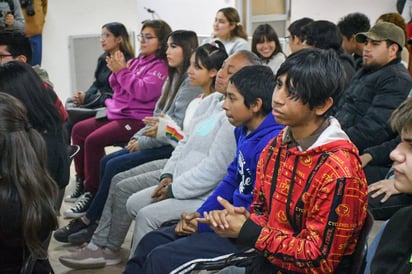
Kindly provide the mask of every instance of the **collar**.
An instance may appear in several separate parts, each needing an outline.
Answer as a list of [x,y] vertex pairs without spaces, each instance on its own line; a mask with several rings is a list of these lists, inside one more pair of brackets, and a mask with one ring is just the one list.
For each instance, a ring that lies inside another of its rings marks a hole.
[[292,133],[289,127],[286,128],[285,133],[283,140],[283,144],[287,144],[289,149],[290,148],[297,147],[302,151],[306,151],[310,146],[312,146],[319,137],[324,130],[330,125],[330,123],[329,119],[325,119],[319,127],[313,132],[308,136],[299,140],[297,140],[294,138]]

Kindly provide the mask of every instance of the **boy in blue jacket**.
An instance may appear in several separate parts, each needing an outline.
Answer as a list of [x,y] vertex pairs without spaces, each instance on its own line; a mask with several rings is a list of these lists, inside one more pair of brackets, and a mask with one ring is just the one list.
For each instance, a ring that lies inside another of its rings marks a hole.
[[[195,213],[187,214],[183,213],[181,219],[177,225],[159,229],[149,233],[142,239],[136,249],[134,256],[127,263],[125,273],[168,273],[179,265],[197,258],[210,258],[237,251],[238,247],[230,240],[218,236],[206,225],[198,223],[196,218],[201,217],[203,213],[211,210],[222,209],[221,205],[217,202],[216,197],[221,196],[238,206],[249,208],[252,201],[257,161],[260,153],[271,138],[275,137],[282,128],[270,114],[271,110],[271,97],[276,83],[274,75],[268,67],[257,65],[259,66],[247,66],[242,68],[231,77],[223,107],[230,122],[236,127],[235,134],[237,145],[237,151],[234,159],[228,168],[227,175],[199,209]],[[223,66],[231,66],[237,60],[229,58]]]

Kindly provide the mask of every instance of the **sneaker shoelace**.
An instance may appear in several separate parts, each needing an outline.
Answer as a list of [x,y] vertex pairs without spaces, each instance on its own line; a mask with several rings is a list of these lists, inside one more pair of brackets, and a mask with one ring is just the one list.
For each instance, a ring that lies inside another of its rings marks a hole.
[[71,230],[74,225],[75,227],[76,223],[80,220],[76,219],[72,219],[74,220],[71,220],[67,226],[65,226],[66,230]]
[[74,212],[80,212],[84,211],[84,207],[88,204],[91,198],[90,194],[85,194],[71,209]]
[[76,182],[76,185],[74,190],[72,194],[71,193],[71,197],[78,197],[81,193],[82,189],[81,191],[82,188],[80,184],[82,184],[82,182],[78,182],[80,181]]

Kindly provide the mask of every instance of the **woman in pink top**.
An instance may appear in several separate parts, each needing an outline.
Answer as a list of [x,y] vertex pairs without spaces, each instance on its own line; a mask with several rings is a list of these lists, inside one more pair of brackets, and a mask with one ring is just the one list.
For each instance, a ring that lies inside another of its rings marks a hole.
[[142,119],[147,116],[151,116],[157,101],[161,94],[162,87],[168,75],[168,71],[166,59],[167,38],[171,30],[170,26],[162,20],[152,20],[144,23],[139,36],[140,44],[140,55],[127,63],[122,52],[118,51],[114,54],[106,58],[107,66],[112,72],[109,81],[114,92],[112,98],[105,101],[106,109],[106,115],[98,117],[99,111],[96,117],[84,120],[75,124],[72,133],[73,145],[80,145],[80,152],[74,157],[75,168],[77,176],[84,179],[85,194],[81,198],[83,204],[89,204],[93,198],[93,193],[97,192],[99,181],[99,169],[100,159],[105,155],[104,146],[128,142],[134,133],[144,126]]

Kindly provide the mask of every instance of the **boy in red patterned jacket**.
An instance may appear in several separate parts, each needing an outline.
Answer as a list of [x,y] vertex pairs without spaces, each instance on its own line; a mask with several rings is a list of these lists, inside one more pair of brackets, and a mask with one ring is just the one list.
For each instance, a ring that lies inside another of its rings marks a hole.
[[277,84],[272,98],[273,114],[278,123],[286,125],[285,129],[267,145],[261,154],[257,166],[255,191],[250,213],[244,208],[233,206],[221,197],[217,199],[226,209],[211,211],[198,221],[207,222],[212,229],[222,237],[236,238],[237,243],[254,248],[259,252],[260,260],[255,260],[247,270],[253,273],[347,273],[351,256],[354,251],[358,237],[366,216],[367,202],[367,184],[361,165],[357,149],[340,127],[336,119],[327,114],[342,91],[344,73],[336,55],[331,52],[314,49],[305,49],[290,56],[281,66],[277,74]]

